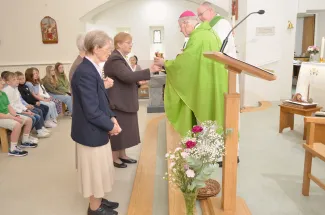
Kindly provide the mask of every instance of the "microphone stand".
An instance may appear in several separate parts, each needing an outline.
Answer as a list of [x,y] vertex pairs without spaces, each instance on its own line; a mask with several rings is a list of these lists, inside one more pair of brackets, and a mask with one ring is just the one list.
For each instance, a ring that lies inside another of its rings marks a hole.
[[224,40],[220,49],[220,52],[223,53],[226,46],[228,42],[228,39],[231,33],[244,21],[251,15],[254,14],[264,14],[265,11],[259,10],[261,11],[253,12],[252,12],[249,14],[242,20],[232,28],[230,32],[229,32],[227,36]]

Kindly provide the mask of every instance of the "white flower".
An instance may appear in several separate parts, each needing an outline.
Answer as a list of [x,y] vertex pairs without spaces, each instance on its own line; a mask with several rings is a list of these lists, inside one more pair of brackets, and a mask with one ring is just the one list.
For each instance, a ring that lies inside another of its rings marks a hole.
[[170,159],[175,159],[175,155],[171,154],[173,155],[170,155]]
[[173,168],[175,166],[175,162],[171,162],[173,163],[170,163],[170,168]]
[[196,173],[192,170],[190,169],[189,168],[186,172],[187,177],[192,178],[194,178],[195,174]]
[[178,147],[175,149],[175,153],[176,152],[182,149],[183,148]]
[[165,157],[168,158],[169,157],[169,153],[166,153]]
[[188,156],[188,153],[186,152],[182,152],[181,155],[185,160]]

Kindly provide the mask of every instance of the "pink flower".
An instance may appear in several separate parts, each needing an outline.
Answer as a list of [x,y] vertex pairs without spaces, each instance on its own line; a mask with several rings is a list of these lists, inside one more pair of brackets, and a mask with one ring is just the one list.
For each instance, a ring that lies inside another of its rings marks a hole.
[[188,170],[189,169],[189,165],[187,164],[185,164],[184,167],[185,170]]
[[186,147],[190,149],[196,146],[196,142],[192,141],[191,142],[190,140],[186,142]]
[[203,128],[200,126],[197,125],[193,127],[192,130],[193,133],[199,133],[203,131]]
[[186,159],[188,157],[188,153],[186,152],[182,152],[181,154],[182,158]]

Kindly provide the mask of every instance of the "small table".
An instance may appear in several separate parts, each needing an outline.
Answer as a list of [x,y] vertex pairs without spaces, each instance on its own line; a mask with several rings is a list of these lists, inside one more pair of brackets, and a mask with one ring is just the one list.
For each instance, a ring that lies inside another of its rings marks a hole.
[[[289,106],[283,104],[278,106],[280,106],[280,116],[279,129],[279,133],[282,133],[283,129],[291,127],[290,128],[292,131],[294,128],[294,114],[296,114],[304,116],[311,116],[316,112],[321,110],[323,108],[319,106],[318,106],[314,108],[303,109]],[[304,129],[303,140],[305,140],[306,139],[307,127],[308,126],[304,125]]]

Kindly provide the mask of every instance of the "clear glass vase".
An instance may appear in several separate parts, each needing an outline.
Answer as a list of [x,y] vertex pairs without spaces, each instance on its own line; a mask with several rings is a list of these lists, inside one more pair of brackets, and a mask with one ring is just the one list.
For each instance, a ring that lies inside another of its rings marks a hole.
[[316,54],[311,53],[309,59],[310,62],[316,62]]
[[193,191],[195,192],[184,192],[183,194],[185,202],[186,210],[186,215],[194,215],[195,213],[195,209],[197,194],[197,190]]

